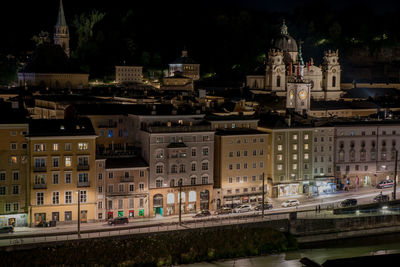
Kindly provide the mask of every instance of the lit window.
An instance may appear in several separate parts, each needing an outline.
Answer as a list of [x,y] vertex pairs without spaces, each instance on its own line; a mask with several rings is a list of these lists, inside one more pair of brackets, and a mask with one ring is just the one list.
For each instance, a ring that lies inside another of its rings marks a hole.
[[282,170],[283,167],[282,164],[278,164],[277,166],[277,170]]
[[78,145],[78,150],[80,151],[84,151],[88,150],[89,144],[88,142],[79,142]]
[[309,149],[309,145],[308,144],[304,144],[304,149],[307,150]]
[[72,165],[72,161],[71,157],[65,157],[65,167],[71,167]]
[[278,162],[279,161],[283,160],[283,155],[282,154],[278,154],[277,157]]
[[309,139],[309,135],[307,134],[304,135],[304,140],[308,140]]
[[54,143],[52,146],[52,150],[55,151],[59,151],[59,144],[58,143]]
[[304,154],[304,159],[307,159],[305,160],[309,159],[309,154],[307,153]]

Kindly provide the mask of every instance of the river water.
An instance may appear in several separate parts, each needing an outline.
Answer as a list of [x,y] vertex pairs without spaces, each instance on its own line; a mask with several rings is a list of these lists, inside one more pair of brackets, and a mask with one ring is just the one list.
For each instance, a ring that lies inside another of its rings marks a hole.
[[327,259],[333,259],[383,254],[400,253],[400,235],[391,235],[372,238],[367,238],[351,239],[344,241],[337,241],[324,244],[314,245],[314,248],[305,248],[294,251],[264,256],[246,258],[232,259],[222,261],[210,262],[206,262],[184,265],[182,266],[191,267],[259,267],[271,266],[276,267],[292,267],[303,266],[299,261],[301,258],[306,257],[320,264],[324,263]]

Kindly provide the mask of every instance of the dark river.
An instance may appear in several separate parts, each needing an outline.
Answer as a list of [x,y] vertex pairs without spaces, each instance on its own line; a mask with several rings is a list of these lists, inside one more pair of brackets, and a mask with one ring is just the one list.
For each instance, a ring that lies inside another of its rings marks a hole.
[[400,253],[400,234],[368,238],[363,238],[349,239],[345,241],[331,241],[330,243],[320,244],[313,244],[311,248],[302,248],[296,251],[287,252],[283,253],[264,256],[245,258],[231,259],[222,261],[210,262],[206,262],[184,265],[182,266],[193,267],[215,267],[219,266],[224,267],[232,266],[239,267],[245,267],[250,266],[259,267],[263,266],[286,267],[292,267],[303,266],[299,261],[301,258],[306,257],[320,264],[324,263],[327,259],[333,259],[382,254],[396,253]]

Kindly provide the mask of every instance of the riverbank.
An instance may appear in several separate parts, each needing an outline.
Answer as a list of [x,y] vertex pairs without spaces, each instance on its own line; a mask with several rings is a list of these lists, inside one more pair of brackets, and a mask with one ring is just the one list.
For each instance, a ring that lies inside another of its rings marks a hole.
[[0,250],[0,261],[4,266],[13,265],[23,265],[28,262],[37,265],[81,265],[105,265],[154,266],[174,265],[239,257],[268,254],[297,249],[297,242],[291,234],[281,232],[270,228],[269,223],[255,223],[251,224],[237,225],[181,230],[180,231],[120,236],[83,240],[38,244],[27,246],[22,246],[17,250]]

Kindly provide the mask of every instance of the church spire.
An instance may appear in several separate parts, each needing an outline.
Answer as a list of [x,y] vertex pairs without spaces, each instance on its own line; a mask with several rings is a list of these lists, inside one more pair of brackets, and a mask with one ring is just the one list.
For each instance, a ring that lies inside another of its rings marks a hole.
[[288,28],[285,23],[285,19],[283,19],[282,25],[280,29],[281,29],[281,34],[284,35],[288,35]]
[[69,31],[68,27],[66,23],[62,1],[63,0],[60,0],[60,3],[58,15],[57,22],[55,26],[54,39],[54,44],[59,45],[63,48],[67,56],[69,57],[70,53],[69,44]]
[[60,0],[59,10],[58,15],[56,26],[56,27],[59,26],[67,26],[65,18],[64,11],[63,7],[62,0]]

